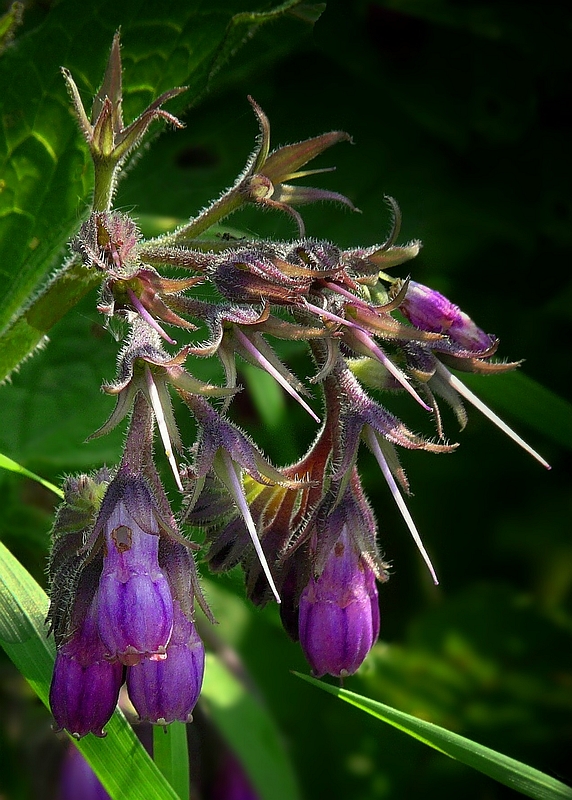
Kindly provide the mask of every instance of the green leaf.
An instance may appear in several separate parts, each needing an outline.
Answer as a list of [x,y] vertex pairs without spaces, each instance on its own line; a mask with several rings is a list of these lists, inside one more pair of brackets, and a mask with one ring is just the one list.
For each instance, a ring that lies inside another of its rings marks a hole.
[[64,496],[63,491],[48,481],[35,474],[8,457],[0,453],[0,468],[2,468],[19,474],[25,477],[27,477],[36,481],[63,499]]
[[295,672],[298,677],[378,718],[438,751],[475,769],[516,790],[529,797],[539,800],[570,800],[572,796],[572,788],[549,776],[525,764],[436,725],[354,693],[319,681],[309,676]]
[[294,800],[300,796],[296,780],[273,720],[262,706],[242,684],[228,670],[214,655],[208,653],[205,674],[205,678],[201,698],[206,704],[215,723],[244,766],[261,800]]
[[28,468],[51,475],[75,469],[87,469],[117,460],[121,447],[124,426],[119,426],[110,435],[86,442],[87,437],[105,421],[115,405],[115,399],[101,392],[100,387],[103,381],[112,379],[118,346],[110,332],[105,329],[93,308],[95,297],[89,296],[62,322],[53,329],[50,344],[33,359],[22,365],[12,382],[0,388],[0,402],[2,406],[4,423],[0,430],[0,450]]
[[153,757],[156,765],[176,792],[180,800],[188,800],[190,784],[189,773],[189,759],[186,724],[179,722],[174,722],[164,727],[157,725],[153,726]]
[[22,311],[61,258],[68,242],[87,213],[93,184],[93,171],[89,155],[71,112],[59,66],[69,67],[88,103],[100,85],[114,30],[121,27],[122,37],[124,112],[127,123],[137,116],[159,93],[178,85],[188,86],[188,91],[168,105],[176,114],[202,97],[214,76],[242,44],[261,25],[288,13],[299,3],[292,0],[260,13],[254,8],[261,0],[253,0],[247,12],[241,0],[206,6],[197,0],[177,0],[169,6],[169,17],[159,13],[156,5],[127,0],[119,4],[103,0],[79,7],[71,0],[53,5],[43,23],[7,51],[0,62],[0,95],[3,100],[3,114],[0,132],[0,292],[3,300],[0,312],[0,329],[8,339],[0,341],[0,381],[39,344],[51,325],[93,285],[93,276],[81,273],[78,284],[58,281],[52,288],[49,301],[41,295],[21,318]]
[[[55,655],[53,640],[46,638],[45,620],[48,607],[48,598],[40,587],[4,546],[0,542],[0,643],[8,655],[46,706]],[[103,740],[90,735],[75,743],[114,800],[139,800],[144,797],[148,800],[178,800],[177,795],[163,777],[138,740],[123,714],[117,709],[106,728],[108,735]]]

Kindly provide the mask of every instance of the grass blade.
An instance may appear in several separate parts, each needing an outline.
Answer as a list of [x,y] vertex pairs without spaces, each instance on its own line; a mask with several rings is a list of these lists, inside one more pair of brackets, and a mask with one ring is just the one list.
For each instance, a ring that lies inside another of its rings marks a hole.
[[64,492],[53,484],[30,471],[10,458],[0,453],[0,467],[36,481],[51,491],[63,500]]
[[479,771],[535,800],[572,800],[572,788],[544,773],[516,760],[434,724],[417,718],[388,706],[346,690],[324,683],[306,675],[294,673],[302,679],[374,716],[424,743],[438,751]]
[[[0,644],[46,706],[55,654],[53,641],[46,638],[45,618],[48,606],[48,598],[41,588],[1,542],[0,545]],[[117,709],[106,728],[108,735],[104,740],[90,735],[75,743],[89,763],[112,798],[121,800],[178,800],[178,796],[167,782],[141,745],[123,714]]]

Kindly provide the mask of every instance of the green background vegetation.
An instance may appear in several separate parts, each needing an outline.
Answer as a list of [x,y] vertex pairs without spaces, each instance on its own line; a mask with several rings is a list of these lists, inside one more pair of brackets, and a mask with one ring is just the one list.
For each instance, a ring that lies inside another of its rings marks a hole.
[[[312,30],[308,6],[265,25],[229,61],[227,57],[250,29],[238,23],[214,77],[206,79],[231,13],[266,8],[244,2],[139,4],[133,1],[31,5],[13,44],[0,57],[3,160],[23,119],[40,133],[24,140],[10,168],[17,171],[17,193],[0,192],[0,276],[5,323],[40,286],[65,254],[64,244],[81,220],[91,179],[85,148],[68,115],[60,64],[70,67],[87,102],[97,88],[115,29],[121,24],[126,78],[126,120],[142,109],[152,94],[186,80],[196,100],[185,114],[186,130],[165,132],[124,172],[115,205],[136,215],[149,230],[149,215],[180,219],[196,213],[234,180],[252,148],[257,127],[245,95],[251,94],[269,115],[275,147],[333,129],[347,130],[355,140],[323,155],[318,166],[337,165],[337,171],[312,180],[349,196],[363,214],[323,204],[303,211],[308,234],[350,247],[383,241],[390,223],[384,195],[396,197],[404,214],[401,241],[423,239],[422,253],[401,272],[442,291],[500,340],[499,357],[526,360],[521,372],[550,391],[512,376],[480,378],[470,385],[553,464],[548,473],[471,409],[467,430],[459,434],[453,414],[444,413],[448,435],[462,445],[452,456],[405,452],[402,459],[414,492],[409,504],[442,583],[435,589],[371,457],[363,451],[360,470],[379,522],[380,543],[392,565],[392,579],[380,589],[383,634],[367,662],[346,688],[443,726],[569,782],[572,723],[572,566],[570,466],[571,407],[550,393],[567,395],[571,374],[569,339],[572,313],[570,159],[570,31],[568,10],[557,1],[539,4],[397,0],[378,3],[331,2]],[[220,625],[215,633],[236,649],[278,727],[301,784],[301,796],[364,800],[438,797],[442,800],[500,800],[516,793],[301,682],[290,671],[309,671],[299,650],[281,629],[275,607],[259,612],[243,600],[239,575],[204,580]],[[100,394],[100,383],[113,378],[117,343],[101,323],[93,291],[50,331],[50,344],[27,361],[0,390],[0,451],[57,484],[66,473],[118,462],[123,432],[83,444],[110,412],[114,400]],[[0,659],[0,796],[14,800],[49,797],[60,744],[50,731],[50,718],[4,655]],[[232,405],[233,416],[279,465],[299,458],[316,429],[300,409],[246,368],[241,377],[247,388]],[[0,470],[0,538],[42,584],[54,499],[42,486]],[[229,220],[239,230],[277,239],[294,236],[290,219],[249,208]],[[430,433],[430,423],[409,399],[394,395],[386,401],[414,429]],[[297,346],[283,351],[300,378],[310,374],[311,366]],[[52,164],[42,141],[46,130],[60,149]],[[215,365],[199,363],[197,375],[217,374]],[[182,96],[168,107],[181,112],[190,98]],[[28,209],[23,221],[13,213],[15,207]],[[46,117],[49,96],[59,99]]]

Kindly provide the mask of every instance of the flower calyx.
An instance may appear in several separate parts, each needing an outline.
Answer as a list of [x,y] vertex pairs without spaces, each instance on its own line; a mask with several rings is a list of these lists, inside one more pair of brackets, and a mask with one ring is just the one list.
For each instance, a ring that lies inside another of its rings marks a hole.
[[81,130],[88,144],[95,169],[95,188],[93,205],[95,210],[108,210],[111,203],[117,172],[130,152],[140,145],[149,126],[154,120],[163,119],[178,128],[184,127],[183,123],[176,117],[161,107],[165,102],[185,91],[187,87],[178,87],[164,93],[154,101],[132,122],[128,126],[124,126],[122,108],[122,69],[119,32],[114,37],[102,85],[94,98],[90,118],[85,109],[78,88],[68,69],[62,66],[62,73],[67,85]]

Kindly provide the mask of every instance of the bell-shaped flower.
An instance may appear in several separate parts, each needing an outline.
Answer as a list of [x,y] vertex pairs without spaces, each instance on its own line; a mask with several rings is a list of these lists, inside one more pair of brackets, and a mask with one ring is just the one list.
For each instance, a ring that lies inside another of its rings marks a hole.
[[344,531],[335,546],[323,572],[318,578],[312,577],[301,595],[299,607],[299,638],[305,655],[316,678],[328,673],[339,678],[353,674],[363,662],[378,637],[380,621],[378,603],[378,595],[374,573],[361,559],[359,553],[353,550]]
[[127,669],[127,687],[130,699],[142,721],[163,725],[176,721],[186,722],[190,720],[201,690],[203,680],[205,661],[204,647],[194,625],[183,612],[178,602],[174,601],[174,618],[172,634],[166,650],[165,659],[156,660],[147,658]]
[[92,535],[94,539],[103,533],[104,545],[103,571],[100,578],[97,597],[99,633],[109,658],[127,665],[136,664],[145,657],[164,658],[173,627],[173,600],[167,579],[158,562],[160,526],[167,527],[165,521],[161,519],[156,503],[147,485],[141,478],[119,474],[109,487]]
[[77,623],[77,628],[57,652],[49,696],[51,710],[58,728],[65,729],[77,739],[91,732],[100,737],[104,736],[104,727],[112,715],[118,700],[119,691],[123,681],[123,665],[109,660],[107,650],[100,638],[98,628],[98,604],[95,598],[84,618]]
[[469,350],[480,352],[488,350],[495,341],[495,337],[487,334],[478,327],[468,315],[439,292],[414,281],[409,281],[406,294],[400,305],[400,309],[412,325],[422,330],[447,334],[451,340]]

